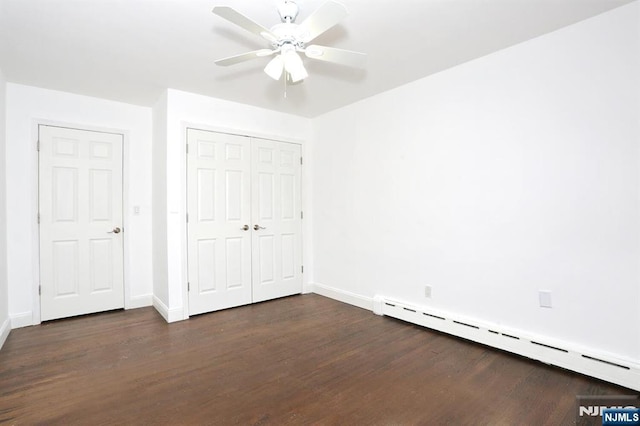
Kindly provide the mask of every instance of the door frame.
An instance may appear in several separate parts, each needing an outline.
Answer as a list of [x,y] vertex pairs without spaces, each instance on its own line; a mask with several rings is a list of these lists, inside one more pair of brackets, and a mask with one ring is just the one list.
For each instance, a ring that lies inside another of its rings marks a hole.
[[188,231],[186,217],[188,209],[187,186],[188,160],[186,152],[187,138],[187,129],[193,129],[253,138],[257,138],[301,145],[301,156],[305,159],[301,169],[300,183],[301,199],[301,206],[304,213],[301,234],[301,249],[302,263],[306,270],[302,277],[302,294],[312,293],[311,285],[312,281],[310,271],[312,271],[310,250],[306,250],[311,241],[311,227],[309,203],[307,196],[306,184],[308,175],[306,153],[306,144],[304,140],[300,139],[239,129],[222,127],[187,121],[181,121],[180,129],[181,135],[181,156],[182,196],[181,205],[184,210],[182,216],[184,220],[180,229],[181,235],[181,268],[183,311],[183,319],[189,319],[188,263]]
[[32,220],[32,241],[33,263],[32,267],[34,279],[32,286],[32,325],[41,324],[41,307],[39,291],[40,281],[40,227],[37,220],[37,215],[39,211],[39,175],[40,171],[39,158],[39,152],[37,148],[40,126],[58,127],[121,135],[123,144],[122,151],[122,226],[124,230],[123,235],[123,274],[124,306],[125,310],[137,307],[132,303],[130,289],[130,243],[127,230],[128,229],[129,191],[129,134],[128,130],[101,127],[99,126],[42,119],[36,119],[32,120],[33,173],[34,181],[32,187],[32,201],[35,208],[34,216],[36,220]]

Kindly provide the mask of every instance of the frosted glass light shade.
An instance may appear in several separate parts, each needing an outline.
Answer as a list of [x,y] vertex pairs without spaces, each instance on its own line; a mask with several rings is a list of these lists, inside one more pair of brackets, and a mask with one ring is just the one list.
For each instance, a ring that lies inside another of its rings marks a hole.
[[281,76],[284,69],[285,64],[283,60],[282,55],[277,55],[270,61],[264,69],[264,71],[267,75],[275,80],[279,80]]
[[303,64],[302,60],[295,50],[288,50],[281,55],[284,57],[284,67],[286,71],[290,74],[292,82],[297,82],[304,79],[308,77],[308,73],[305,68]]

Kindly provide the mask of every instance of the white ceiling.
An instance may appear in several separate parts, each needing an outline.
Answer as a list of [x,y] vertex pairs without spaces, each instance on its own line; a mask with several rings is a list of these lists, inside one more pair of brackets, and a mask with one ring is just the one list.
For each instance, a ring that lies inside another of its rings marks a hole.
[[[154,103],[166,87],[305,116],[312,117],[579,21],[635,0],[342,0],[351,13],[343,22],[316,39],[314,43],[368,53],[368,64],[365,71],[304,59],[310,75],[302,84],[290,86],[285,100],[283,83],[272,80],[261,71],[270,58],[261,58],[227,68],[214,65],[216,59],[267,47],[266,42],[211,13],[214,5],[230,6],[268,28],[279,22],[274,0],[0,0],[0,67],[8,81],[148,106]],[[321,4],[324,0],[300,0],[299,23]]]

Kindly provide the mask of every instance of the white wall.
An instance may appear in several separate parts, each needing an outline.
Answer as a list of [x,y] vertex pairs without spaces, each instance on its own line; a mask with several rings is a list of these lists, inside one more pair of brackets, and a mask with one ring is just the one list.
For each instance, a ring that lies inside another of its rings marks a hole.
[[0,349],[10,331],[10,323],[8,305],[7,261],[6,256],[6,191],[6,172],[5,149],[6,119],[5,109],[6,103],[6,82],[0,69]]
[[[317,289],[370,303],[374,294],[442,310],[599,350],[624,359],[640,360],[640,6],[637,2],[319,117],[313,123],[314,271]],[[538,307],[538,290],[551,290],[553,309]],[[434,287],[431,300],[424,297],[424,285]]]
[[[39,322],[38,298],[35,294],[38,281],[38,231],[36,219],[37,209],[37,156],[35,148],[38,122],[54,123],[87,128],[116,130],[125,132],[124,162],[125,250],[125,307],[132,308],[151,304],[152,290],[151,221],[151,149],[152,109],[110,101],[9,83],[7,87],[7,198],[9,309],[13,328]],[[140,215],[134,215],[134,206],[140,206]]]
[[167,192],[167,100],[167,90],[162,95],[153,107],[153,137],[152,168],[153,193],[152,202],[153,210],[152,214],[153,258],[153,285],[154,305],[162,312],[166,311],[169,305],[167,267]]
[[[167,266],[167,312],[162,313],[169,322],[188,318],[186,284],[187,280],[186,247],[186,168],[185,140],[186,126],[190,126],[204,129],[224,131],[253,136],[271,137],[275,139],[305,141],[310,137],[310,120],[304,118],[231,102],[169,89],[167,94],[166,178],[166,182],[157,183],[154,176],[154,188],[166,188],[167,203],[166,212],[166,242],[156,239],[164,237],[163,232],[154,233],[154,245],[159,244],[167,248],[167,265],[157,264],[156,271]],[[156,177],[163,178],[160,172]]]

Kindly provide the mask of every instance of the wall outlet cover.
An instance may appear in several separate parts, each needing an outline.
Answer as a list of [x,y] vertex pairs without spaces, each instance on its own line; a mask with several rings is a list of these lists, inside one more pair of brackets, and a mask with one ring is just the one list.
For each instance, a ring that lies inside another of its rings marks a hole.
[[552,308],[552,306],[551,291],[550,291],[543,290],[539,291],[539,301],[540,307],[547,308]]

